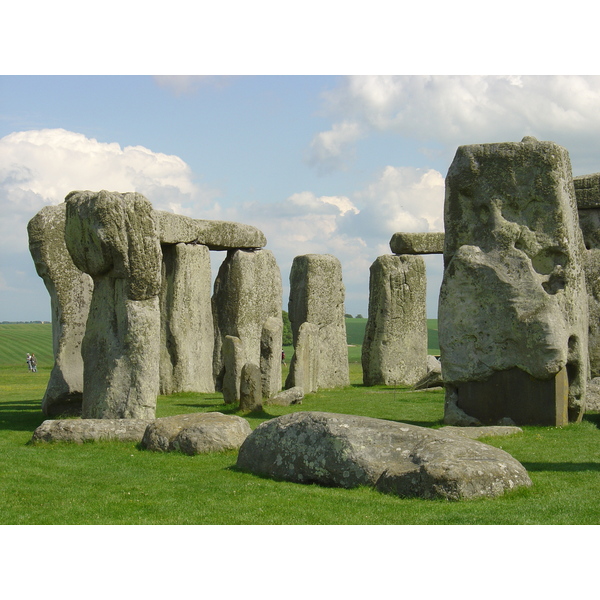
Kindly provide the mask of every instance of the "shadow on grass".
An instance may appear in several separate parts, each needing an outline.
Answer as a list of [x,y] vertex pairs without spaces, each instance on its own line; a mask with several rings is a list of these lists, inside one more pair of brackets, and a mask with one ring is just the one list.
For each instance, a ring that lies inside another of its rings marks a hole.
[[46,418],[41,411],[41,400],[26,400],[28,401],[8,402],[4,402],[0,403],[0,430],[28,431],[32,431],[38,427]]
[[592,423],[598,428],[600,429],[600,413],[596,413],[592,414],[588,413],[583,416],[583,421],[586,421]]
[[575,463],[565,462],[554,463],[548,462],[528,462],[522,461],[521,463],[527,471],[543,471],[566,472],[598,471],[600,471],[600,463],[592,462]]

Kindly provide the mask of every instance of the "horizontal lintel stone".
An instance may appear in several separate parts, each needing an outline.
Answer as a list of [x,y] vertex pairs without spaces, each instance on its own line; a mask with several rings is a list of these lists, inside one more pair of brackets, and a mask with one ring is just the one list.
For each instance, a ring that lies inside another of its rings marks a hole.
[[600,173],[596,173],[574,177],[573,180],[578,209],[596,209],[600,208]]
[[407,254],[411,255],[430,254],[443,254],[444,248],[444,232],[422,233],[408,233],[398,232],[393,235],[390,241],[390,245],[391,251],[395,254]]
[[212,220],[201,220],[163,211],[154,210],[154,215],[156,220],[159,237],[162,244],[190,243],[196,243],[208,246],[209,250],[218,250],[263,248],[267,242],[265,235],[257,228],[249,225],[232,222]]

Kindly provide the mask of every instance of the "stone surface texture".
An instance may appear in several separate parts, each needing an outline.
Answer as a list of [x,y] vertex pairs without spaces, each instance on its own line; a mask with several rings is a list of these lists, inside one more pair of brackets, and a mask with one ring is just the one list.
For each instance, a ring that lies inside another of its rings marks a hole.
[[287,406],[294,404],[301,404],[304,397],[304,388],[297,386],[281,391],[268,399],[268,404]]
[[82,444],[87,442],[106,441],[141,442],[146,428],[151,421],[140,419],[65,419],[61,420],[46,420],[33,432],[32,443],[51,442],[70,442]]
[[68,253],[64,237],[66,216],[66,203],[53,206],[46,206],[31,219],[28,225],[29,247],[38,275],[42,278],[50,296],[52,317],[52,329],[54,364],[42,402],[42,411],[45,416],[74,415],[81,413],[83,393],[83,360],[81,354],[81,346],[85,331],[93,289],[93,282],[91,277],[77,268]]
[[390,241],[390,248],[393,254],[403,255],[442,254],[444,250],[444,232],[414,233],[408,233],[398,232],[393,235]]
[[75,265],[94,279],[94,287],[82,350],[84,369],[84,384],[82,414],[84,418],[143,418],[154,418],[159,385],[160,327],[159,293],[161,288],[161,269],[162,255],[150,202],[138,193],[84,192],[71,192],[66,198],[65,242]]
[[263,233],[253,226],[232,222],[212,220],[201,220],[163,211],[154,211],[158,234],[161,244],[194,243],[205,245],[211,250],[255,249],[264,247],[267,242]]
[[363,485],[372,486],[381,491],[405,497],[442,498],[453,500],[498,496],[509,490],[531,485],[531,481],[522,465],[504,451],[471,439],[411,425],[359,416],[317,412],[297,412],[267,421],[258,426],[240,447],[237,463],[239,468],[262,476],[301,483],[315,483],[326,486],[351,488]]
[[[213,371],[218,390],[222,383],[224,373],[223,344],[225,336],[239,337],[243,345],[244,353],[243,364],[251,362],[264,368],[264,380],[270,387],[272,393],[281,389],[281,360],[282,342],[281,335],[275,335],[276,331],[283,331],[282,312],[282,287],[280,270],[271,251],[265,249],[254,251],[237,250],[228,252],[227,256],[220,268],[214,286],[212,304],[215,327],[215,340],[213,366]],[[276,364],[266,359],[267,354],[276,357]],[[265,350],[266,339],[268,339],[269,349]],[[274,374],[279,372],[279,380]],[[265,359],[261,360],[262,353]]]
[[247,363],[242,367],[240,386],[240,399],[239,408],[243,411],[253,411],[262,409],[262,395],[261,373],[259,365],[251,363]]
[[478,439],[484,437],[496,437],[512,435],[523,433],[523,431],[520,427],[512,426],[493,426],[467,427],[445,426],[439,430],[445,433],[467,437],[473,439]]
[[[304,368],[303,375],[299,376],[296,372],[300,362],[312,365],[317,370],[311,374],[316,380],[316,389],[329,389],[349,385],[349,372],[344,303],[345,297],[345,290],[342,280],[341,262],[332,255],[308,254],[295,257],[290,271],[290,296],[288,306],[288,312],[292,330],[295,351],[290,365],[290,369],[285,388],[300,386],[307,392],[315,391]],[[304,351],[311,355],[301,359],[296,356],[300,334],[300,330],[304,323],[314,325],[316,329],[311,329],[313,338],[310,344],[306,346]],[[312,356],[315,350],[319,353],[317,357]]]
[[417,390],[426,389],[436,387],[443,387],[443,381],[441,363],[435,356],[429,355],[427,357],[427,373],[414,385],[414,389]]
[[369,298],[368,316],[362,350],[363,383],[368,386],[377,385],[414,385],[426,375],[427,345],[426,288],[425,262],[421,256],[404,256],[386,255],[378,257],[370,267]]
[[170,394],[184,392],[214,392],[213,368],[214,330],[211,303],[211,282],[210,251],[204,245],[179,243],[174,245],[162,245],[162,286],[160,295],[161,329],[160,394]]
[[227,415],[217,412],[209,413],[194,413],[160,418],[156,419],[146,427],[141,444],[145,449],[164,452],[171,451],[179,451],[189,455],[238,449],[246,438],[252,431],[246,419],[233,415]]
[[[587,299],[583,263],[584,244],[578,222],[569,156],[565,149],[551,142],[539,142],[533,138],[524,138],[523,142],[460,146],[446,177],[444,274],[439,303],[439,333],[443,376],[446,389],[446,423],[450,416],[460,414],[460,398],[457,391],[463,382],[484,382],[497,372],[521,372],[534,381],[543,381],[556,377],[565,368],[568,376],[568,421],[578,421],[583,414],[588,366],[588,332]],[[518,423],[513,414],[505,414]],[[527,403],[526,397],[517,401]]]
[[240,391],[242,371],[245,364],[245,352],[242,341],[238,337],[232,336],[225,336],[222,347],[224,372],[222,382],[222,393],[225,404],[232,404],[237,403],[240,399]]

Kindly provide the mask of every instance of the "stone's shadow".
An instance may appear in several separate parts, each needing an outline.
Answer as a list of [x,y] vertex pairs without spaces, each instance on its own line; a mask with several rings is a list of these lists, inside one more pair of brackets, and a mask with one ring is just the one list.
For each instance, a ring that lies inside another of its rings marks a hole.
[[600,462],[584,462],[580,463],[562,462],[555,463],[547,462],[531,462],[521,461],[521,463],[527,471],[544,471],[567,472],[598,471],[600,471]]
[[12,402],[4,402],[0,403],[0,430],[33,431],[47,418],[40,411],[41,400],[37,399],[35,400]]
[[587,421],[594,424],[596,427],[600,429],[600,413],[598,413],[592,414],[588,413],[583,416],[583,421]]

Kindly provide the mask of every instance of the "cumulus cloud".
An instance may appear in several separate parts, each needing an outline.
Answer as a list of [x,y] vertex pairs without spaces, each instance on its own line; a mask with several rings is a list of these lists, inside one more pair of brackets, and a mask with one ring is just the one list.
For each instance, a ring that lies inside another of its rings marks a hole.
[[27,245],[26,224],[44,205],[61,203],[70,191],[80,189],[98,190],[105,189],[122,192],[137,191],[147,196],[156,208],[189,214],[209,205],[217,192],[203,189],[195,182],[190,167],[180,157],[154,152],[141,146],[130,146],[123,148],[117,143],[102,143],[81,134],[60,129],[46,129],[13,133],[0,139],[0,209],[4,215],[0,227],[0,246],[22,251]]
[[351,158],[354,144],[361,138],[375,132],[388,132],[425,142],[440,142],[453,152],[456,146],[463,144],[508,141],[519,141],[524,135],[532,135],[540,139],[557,141],[569,149],[574,162],[595,144],[600,131],[600,114],[597,109],[600,102],[600,76],[355,76],[345,78],[342,84],[324,95],[326,113],[333,119],[331,130],[319,133],[313,138],[309,162],[318,168],[331,170],[342,166]]

